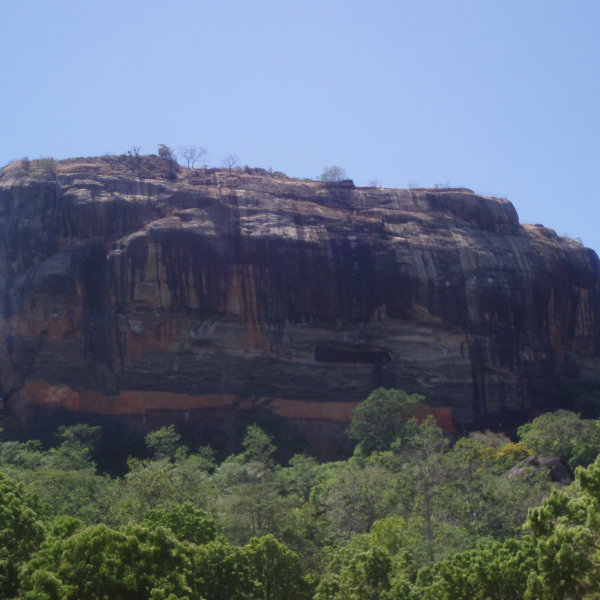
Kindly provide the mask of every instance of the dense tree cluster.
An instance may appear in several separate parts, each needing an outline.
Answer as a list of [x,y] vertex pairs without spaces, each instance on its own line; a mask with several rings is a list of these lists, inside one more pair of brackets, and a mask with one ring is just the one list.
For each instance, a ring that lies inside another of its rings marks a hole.
[[[598,538],[600,534],[600,461],[594,462],[600,451],[599,423],[566,411],[546,414],[520,429],[518,442],[492,432],[473,433],[451,444],[431,418],[419,422],[410,416],[422,398],[399,391],[378,389],[358,409],[348,434],[358,445],[349,459],[320,464],[310,456],[296,455],[285,466],[276,463],[273,439],[257,425],[248,427],[240,452],[217,462],[211,448],[188,449],[171,425],[147,434],[148,458],[129,458],[127,472],[120,478],[98,472],[93,457],[100,430],[84,424],[60,428],[57,446],[45,450],[39,442],[0,441],[0,597],[33,600],[75,599],[230,600],[454,600],[458,599],[545,600],[600,597]],[[551,482],[548,472],[523,461],[531,454],[555,454],[577,469],[575,482],[567,487]]]

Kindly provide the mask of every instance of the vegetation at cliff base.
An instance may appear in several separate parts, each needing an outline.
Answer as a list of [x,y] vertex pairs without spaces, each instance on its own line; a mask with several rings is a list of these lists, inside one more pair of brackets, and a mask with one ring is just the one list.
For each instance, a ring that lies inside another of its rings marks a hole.
[[[519,442],[493,432],[475,432],[451,443],[431,417],[419,421],[411,416],[423,398],[381,388],[374,391],[356,412],[348,433],[357,445],[349,459],[323,463],[300,453],[281,465],[275,459],[277,449],[268,433],[256,425],[249,426],[238,452],[218,461],[210,448],[187,448],[172,425],[146,434],[146,457],[129,458],[127,472],[118,478],[98,471],[94,459],[100,429],[83,423],[58,430],[54,447],[45,448],[38,442],[0,441],[0,597],[33,600],[71,599],[256,600],[409,600],[597,598],[600,591],[597,539],[600,533],[600,442],[598,421],[563,411],[542,415],[519,430]],[[541,456],[550,452],[560,457],[551,460],[576,467],[575,482],[558,481]]]

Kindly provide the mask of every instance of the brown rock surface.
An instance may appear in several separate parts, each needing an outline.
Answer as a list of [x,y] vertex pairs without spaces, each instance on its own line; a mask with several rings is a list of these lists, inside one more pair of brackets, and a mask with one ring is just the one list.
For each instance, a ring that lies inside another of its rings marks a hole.
[[3,309],[0,322],[0,381],[5,409],[26,424],[41,407],[94,414],[145,415],[158,411],[263,410],[304,424],[347,420],[355,404],[379,385],[423,393],[436,417],[449,428],[507,423],[544,408],[554,389],[579,378],[600,377],[600,265],[595,252],[542,226],[522,226],[508,200],[481,196],[465,189],[418,189],[355,188],[351,182],[327,183],[294,179],[260,170],[186,170],[149,156],[141,159],[110,157],[59,162],[56,175],[41,175],[17,162],[4,168],[0,177],[0,295]]

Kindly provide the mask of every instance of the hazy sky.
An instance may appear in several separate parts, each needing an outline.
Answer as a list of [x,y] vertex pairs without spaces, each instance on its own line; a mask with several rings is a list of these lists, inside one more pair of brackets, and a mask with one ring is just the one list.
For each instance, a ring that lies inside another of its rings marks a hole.
[[123,152],[135,145],[152,154],[160,142],[176,148],[193,143],[208,148],[210,165],[218,165],[230,152],[239,155],[242,165],[269,167],[297,177],[317,177],[325,166],[340,165],[359,186],[376,179],[382,186],[399,187],[445,183],[511,199],[523,222],[543,223],[600,251],[600,63],[600,0],[263,0],[194,1],[190,0],[0,0],[0,164],[25,156],[61,158]]

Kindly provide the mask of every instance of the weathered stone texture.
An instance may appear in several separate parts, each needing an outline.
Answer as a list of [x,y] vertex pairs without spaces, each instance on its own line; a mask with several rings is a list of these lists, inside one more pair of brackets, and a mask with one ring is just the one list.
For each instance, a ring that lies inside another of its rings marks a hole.
[[449,428],[449,411],[458,427],[495,424],[544,408],[552,392],[567,381],[600,376],[600,266],[596,253],[541,226],[521,226],[514,208],[507,200],[477,195],[466,189],[400,190],[298,180],[257,171],[153,170],[148,158],[135,168],[113,158],[61,161],[55,181],[39,181],[22,173],[18,163],[5,168],[0,179],[0,298],[0,381],[5,402],[17,417],[26,420],[31,406],[56,407],[97,414],[146,414],[158,410],[180,411],[258,408],[302,422],[348,420],[353,405],[379,385],[421,392]]

